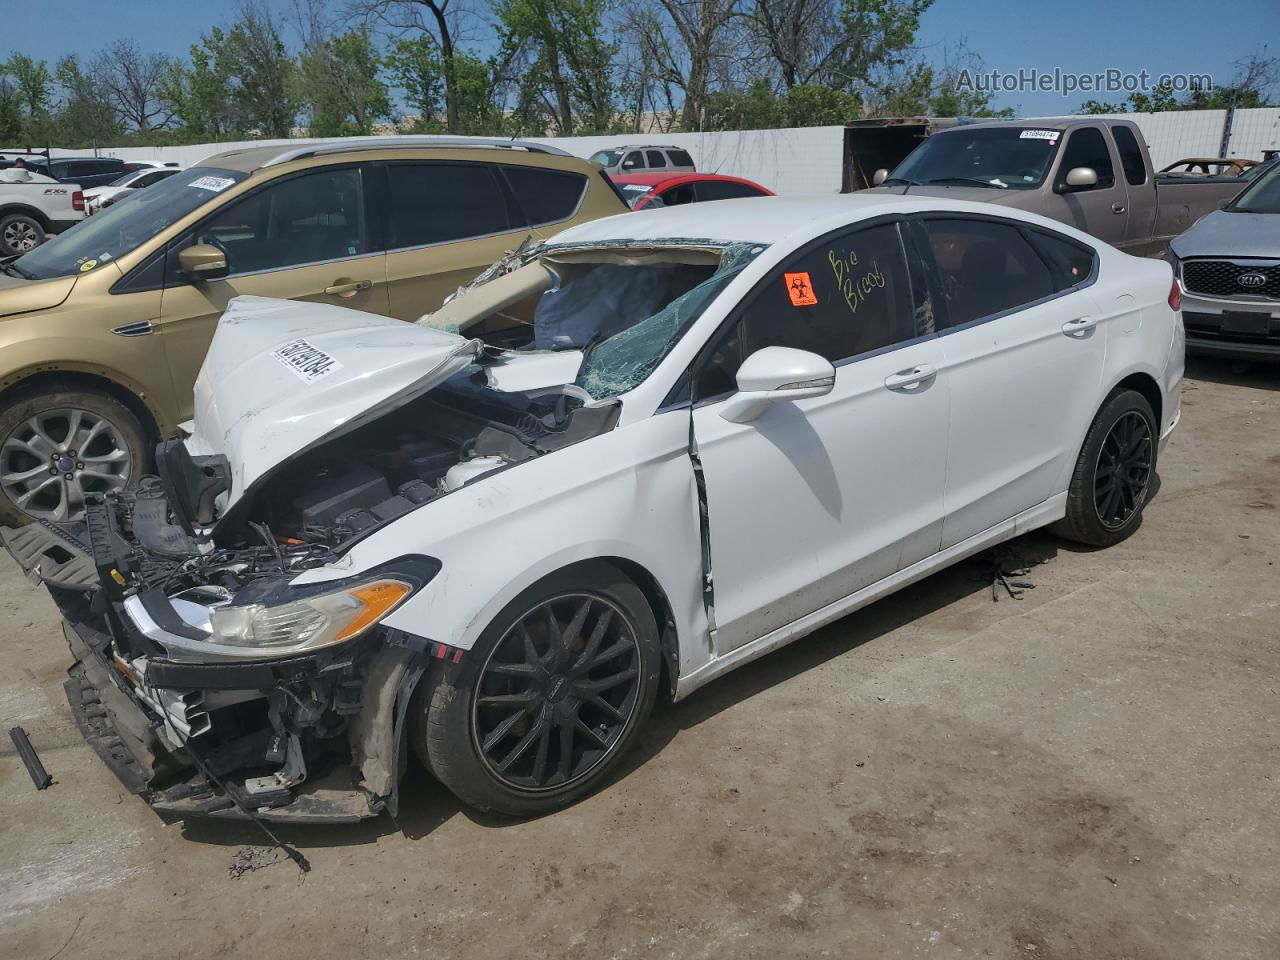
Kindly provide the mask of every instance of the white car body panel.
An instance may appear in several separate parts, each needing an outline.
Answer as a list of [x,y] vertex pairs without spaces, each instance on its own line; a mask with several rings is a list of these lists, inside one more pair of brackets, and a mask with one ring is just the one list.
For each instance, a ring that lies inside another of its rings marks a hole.
[[[224,508],[240,498],[245,490],[272,468],[321,440],[358,426],[438,384],[474,360],[481,344],[452,333],[329,305],[245,296],[233,298],[221,319],[195,385],[194,435],[186,442],[192,454],[221,453],[229,458],[233,483]],[[277,351],[301,341],[313,351],[293,364],[277,355]]]
[[[428,554],[443,563],[435,579],[385,619],[385,625],[468,651],[502,608],[535,581],[574,562],[608,557],[655,583],[669,607],[678,653],[677,695],[959,558],[1063,516],[1069,473],[1094,413],[1114,386],[1135,373],[1151,377],[1162,391],[1161,435],[1176,424],[1182,360],[1178,317],[1165,300],[1171,280],[1167,264],[1129,257],[1055,221],[1018,211],[938,198],[860,194],[852,197],[726,201],[629,214],[584,224],[556,237],[556,244],[664,240],[755,242],[770,245],[725,288],[645,381],[621,396],[622,415],[612,431],[494,472],[413,510],[357,541],[338,562],[300,574],[298,584],[343,578],[408,554]],[[777,405],[752,423],[738,424],[720,418],[714,401],[696,407],[667,403],[673,385],[746,292],[811,239],[872,216],[944,210],[1022,221],[1073,237],[1098,251],[1099,275],[1093,284],[997,319],[839,364],[834,389],[827,396]],[[476,358],[475,343],[453,334],[329,307],[239,298],[228,312],[197,383],[194,453],[226,453],[234,474],[233,496],[294,453],[431,387]],[[271,352],[300,336],[342,362],[342,369],[313,384],[300,381]],[[539,369],[490,368],[491,383],[513,390],[565,378],[569,359],[538,357]],[[715,606],[705,605],[699,494],[690,446],[691,425],[706,483]],[[885,388],[885,377],[920,363],[937,368],[926,390],[899,392]],[[1082,315],[1098,319],[1086,337],[1065,334],[1061,325]],[[829,439],[835,424],[857,424],[838,443]]]

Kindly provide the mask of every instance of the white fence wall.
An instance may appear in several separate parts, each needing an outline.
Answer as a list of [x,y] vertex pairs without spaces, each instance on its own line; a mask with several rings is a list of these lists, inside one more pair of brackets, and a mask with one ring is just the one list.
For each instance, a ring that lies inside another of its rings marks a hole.
[[[707,133],[557,138],[533,138],[585,157],[604,147],[640,142],[672,144],[689,150],[700,170],[732,174],[754,180],[780,194],[835,193],[840,188],[843,128],[839,126]],[[1149,145],[1156,168],[1188,156],[1218,156],[1227,111],[1211,110],[1114,115],[1135,121]],[[1263,149],[1280,149],[1280,107],[1235,110],[1228,150],[1229,155],[1261,159]],[[100,153],[125,159],[146,159],[192,166],[210,155],[235,148],[267,145],[300,146],[317,140],[304,139],[244,141],[169,147],[123,147],[102,149]],[[54,150],[57,155],[93,154],[87,150]]]

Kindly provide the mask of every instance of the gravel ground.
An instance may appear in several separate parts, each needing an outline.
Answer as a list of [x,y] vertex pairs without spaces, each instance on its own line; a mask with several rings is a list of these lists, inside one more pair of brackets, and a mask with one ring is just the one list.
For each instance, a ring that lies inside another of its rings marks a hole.
[[50,601],[0,562],[0,608],[7,631],[0,660],[0,726],[24,725],[57,783],[36,793],[5,735],[0,742],[0,956],[5,958],[388,957],[758,957],[1277,958],[1280,945],[1280,370],[1194,363],[1186,386],[1183,421],[1161,463],[1162,485],[1139,532],[1119,548],[1091,553],[1036,534],[1015,543],[1025,555],[1043,559],[1024,598],[994,603],[979,560],[939,574],[658,711],[626,768],[608,787],[570,810],[515,825],[472,816],[420,771],[411,773],[401,820],[287,833],[314,865],[305,877],[246,826],[221,823],[167,826],[123,790],[77,735],[60,690],[68,658]]

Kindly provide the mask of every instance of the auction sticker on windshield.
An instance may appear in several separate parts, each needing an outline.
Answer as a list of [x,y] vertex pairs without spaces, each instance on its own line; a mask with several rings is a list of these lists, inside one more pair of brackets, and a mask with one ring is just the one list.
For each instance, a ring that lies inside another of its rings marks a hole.
[[210,176],[205,175],[198,178],[194,181],[190,182],[188,186],[213,192],[219,192],[234,184],[236,180],[229,178]]
[[1038,139],[1054,141],[1059,137],[1061,131],[1053,130],[1031,129],[1020,130],[1019,139]]
[[306,383],[312,383],[342,368],[342,364],[332,356],[310,344],[306,339],[299,338],[276,349],[272,355]]

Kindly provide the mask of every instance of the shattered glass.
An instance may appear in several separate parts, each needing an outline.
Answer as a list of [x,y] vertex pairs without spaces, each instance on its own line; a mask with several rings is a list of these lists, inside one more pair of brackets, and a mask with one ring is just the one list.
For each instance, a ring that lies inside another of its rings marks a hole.
[[586,354],[575,383],[596,400],[612,397],[634,388],[647,378],[717,295],[766,248],[761,244],[739,243],[725,246],[719,265],[710,278],[669,303],[666,307],[643,320],[599,342]]

